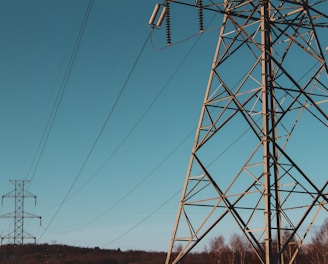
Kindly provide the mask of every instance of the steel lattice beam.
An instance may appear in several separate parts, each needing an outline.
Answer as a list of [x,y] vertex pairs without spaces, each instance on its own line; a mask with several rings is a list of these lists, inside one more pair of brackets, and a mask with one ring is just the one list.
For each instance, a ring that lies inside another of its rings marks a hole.
[[36,238],[30,234],[24,231],[24,218],[39,218],[41,222],[41,217],[24,211],[24,202],[26,198],[32,198],[36,200],[36,196],[26,190],[26,185],[31,181],[25,180],[9,180],[15,186],[14,190],[2,196],[2,200],[5,198],[13,198],[15,202],[15,211],[7,214],[0,215],[0,218],[10,218],[14,219],[14,231],[2,237],[1,238],[1,243],[3,239],[13,240],[14,245],[22,245],[25,239],[32,239],[36,240]]
[[[310,176],[294,158],[289,143],[300,120],[310,118],[324,128],[328,127],[328,86],[327,79],[328,69],[325,57],[325,47],[321,47],[320,32],[328,27],[328,16],[320,10],[320,1],[250,1],[223,1],[215,3],[211,1],[165,1],[166,23],[170,23],[170,9],[174,5],[181,4],[199,9],[200,18],[207,12],[217,12],[224,15],[207,87],[177,215],[166,263],[178,263],[215,227],[225,224],[226,219],[233,220],[253,249],[260,263],[293,263],[320,210],[327,214],[327,200],[328,184],[327,177]],[[215,158],[224,148],[224,140],[228,134],[239,129],[247,134],[247,141],[240,144],[243,160],[230,160],[231,165]],[[284,250],[292,248],[291,257],[287,260],[284,256]],[[176,245],[182,246],[180,252],[173,252]],[[295,246],[289,247],[292,242]]]

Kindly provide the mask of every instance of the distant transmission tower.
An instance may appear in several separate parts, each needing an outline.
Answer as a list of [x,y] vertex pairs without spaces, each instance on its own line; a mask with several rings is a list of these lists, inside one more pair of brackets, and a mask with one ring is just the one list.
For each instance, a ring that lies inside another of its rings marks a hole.
[[[162,8],[166,21],[168,44],[171,45],[170,22],[170,10],[176,5],[184,5],[198,9],[201,31],[203,20],[203,11],[221,13],[223,18],[216,49],[184,185],[166,263],[178,263],[215,228],[223,233],[233,225],[243,234],[256,255],[260,263],[294,263],[297,256],[319,213],[327,216],[328,170],[317,171],[309,164],[299,162],[300,157],[314,159],[318,154],[303,147],[303,142],[322,139],[320,143],[327,146],[328,94],[326,48],[321,46],[320,38],[323,32],[326,42],[328,25],[327,2],[306,0],[282,1],[249,0],[245,1],[166,1],[156,8],[149,23],[155,26],[156,10]],[[301,136],[294,140],[298,128],[302,131]],[[179,248],[179,252],[174,252],[174,248]],[[310,167],[312,174],[308,173]],[[229,156],[229,152],[235,153]],[[322,134],[318,133],[321,128]]]
[[1,243],[5,239],[12,240],[14,244],[19,245],[23,244],[24,239],[34,239],[34,242],[36,242],[36,238],[28,233],[24,231],[24,218],[39,218],[41,222],[41,217],[24,211],[24,202],[25,198],[34,198],[36,203],[36,196],[32,194],[25,189],[25,185],[30,182],[27,180],[10,180],[11,183],[14,184],[15,188],[14,190],[2,196],[2,202],[4,198],[14,198],[15,202],[15,211],[11,213],[0,215],[0,218],[14,218],[14,231],[10,233],[5,236],[1,237]]

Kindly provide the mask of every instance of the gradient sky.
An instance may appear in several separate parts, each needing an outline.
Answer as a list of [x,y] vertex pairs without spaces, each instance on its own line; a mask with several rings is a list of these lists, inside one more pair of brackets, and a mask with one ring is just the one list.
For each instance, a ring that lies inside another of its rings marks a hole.
[[[24,179],[31,180],[28,190],[37,196],[37,206],[30,198],[25,200],[25,211],[42,216],[41,227],[37,219],[26,219],[25,230],[35,236],[38,243],[59,243],[79,246],[130,249],[167,250],[194,137],[193,131],[197,124],[220,26],[220,16],[215,16],[208,32],[198,36],[196,9],[181,12],[179,27],[174,27],[175,20],[172,21],[172,47],[166,48],[164,30],[156,29],[148,40],[151,29],[147,23],[157,1],[150,0],[129,1],[95,0],[91,9],[82,38],[77,42],[82,23],[89,1],[83,0],[32,0],[28,1],[0,0],[0,73],[0,119],[2,126],[0,133],[0,194],[4,195],[14,189],[9,179]],[[0,233],[5,235],[13,230],[13,219],[0,219]],[[5,198],[0,213],[4,214],[14,210],[13,199]],[[59,94],[61,101],[55,101]],[[322,162],[325,155],[322,151]]]

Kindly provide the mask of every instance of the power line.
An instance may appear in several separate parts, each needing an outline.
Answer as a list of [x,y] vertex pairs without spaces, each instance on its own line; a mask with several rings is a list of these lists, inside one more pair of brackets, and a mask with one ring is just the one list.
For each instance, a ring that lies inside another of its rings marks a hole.
[[67,67],[65,73],[64,77],[61,84],[54,104],[49,118],[40,141],[34,156],[26,177],[26,179],[30,173],[31,177],[30,181],[32,181],[36,173],[39,164],[46,146],[53,126],[63,97],[69,80],[71,75],[72,70],[75,63],[79,48],[85,31],[86,27],[94,1],[90,0],[87,7],[76,41]]
[[[67,200],[69,195],[71,192],[81,173],[85,167],[93,151],[113,113],[125,89],[147,43],[149,38],[151,37],[152,31],[151,31],[142,48],[127,78],[118,96],[99,133],[86,158],[74,180],[55,213],[48,225],[44,230],[39,239],[44,235],[64,204]],[[200,39],[200,35],[176,69],[152,102],[139,119],[123,140],[105,162],[101,166],[95,174],[74,194],[78,192],[92,180],[117,152],[122,146],[133,132],[138,126],[167,87],[170,82],[175,76],[180,68],[184,63]],[[155,171],[180,147],[193,132],[192,130],[191,133],[175,148],[147,175],[129,191],[120,199],[110,207],[108,208],[94,219],[83,225],[84,226],[90,223],[95,221],[115,207],[129,196],[151,176],[152,176]]]
[[[170,82],[171,82],[192,52],[198,43],[202,35],[200,34],[176,68],[151,103],[143,113],[126,136],[121,142],[107,159],[106,159],[93,176],[88,179],[76,192],[72,194],[71,198],[72,197],[82,190],[86,186],[90,183],[91,180],[97,176],[97,175],[119,150],[124,144],[130,136],[136,129],[156,102],[167,88]],[[109,207],[92,219],[72,230],[66,231],[64,233],[76,231],[96,221],[129,197],[133,192],[137,189],[161,167],[179,148],[194,132],[195,128],[189,132],[183,139],[169,154],[164,157],[164,159],[157,164],[151,172],[144,177],[125,194],[119,199]],[[216,15],[215,13],[209,23],[209,24],[213,21]],[[151,34],[150,39],[151,39],[153,31],[152,29],[149,34]],[[57,233],[63,233],[61,232],[54,232]]]
[[[83,189],[96,176],[113,157],[119,150],[124,144],[131,135],[136,129],[156,102],[160,97],[166,89],[168,85],[176,75],[179,70],[190,55],[192,51],[195,47],[200,39],[201,35],[197,40],[196,40],[187,53],[178,65],[175,70],[165,83],[162,88],[159,92],[155,97],[151,103],[143,113],[126,136],[121,142],[107,159],[106,159],[93,176],[88,179],[71,197],[75,195]],[[65,232],[71,232],[77,230],[94,222],[114,208],[126,199],[149,178],[172,156],[189,137],[193,134],[195,129],[192,129],[182,140],[169,154],[165,156],[163,160],[158,163],[153,169],[153,170],[144,177],[135,185],[124,195],[109,207],[91,220],[82,225],[78,227],[73,230],[67,231]]]
[[111,110],[107,116],[107,117],[101,129],[96,138],[87,155],[87,156],[78,172],[59,206],[44,231],[41,235],[39,239],[42,237],[54,220],[63,206],[82,172],[91,156],[109,121],[110,121],[111,117],[117,106],[123,93],[125,90],[134,70],[137,65],[142,54],[149,39],[150,35],[150,32],[144,43],[131,69],[117,97]]
[[[85,32],[86,27],[93,5],[94,1],[90,0],[87,7],[78,35],[77,39],[74,46],[73,50],[68,66],[66,70],[65,75],[54,106],[53,109],[51,116],[49,120],[44,134],[42,138],[38,149],[41,149],[40,152],[32,177],[32,180],[34,176],[43,152],[50,134],[51,129],[54,123],[60,104],[62,98],[72,71],[82,39]],[[43,138],[45,138],[44,142],[42,145]],[[53,218],[55,217],[59,210],[58,210]],[[49,224],[49,226],[52,221],[54,220],[52,219]],[[61,204],[59,208],[60,208],[62,204]],[[43,233],[41,236],[42,237]]]
[[[105,166],[115,155],[121,148],[127,140],[137,128],[149,112],[167,88],[169,84],[173,79],[176,75],[187,59],[190,55],[192,51],[195,47],[200,39],[201,35],[194,43],[183,58],[174,71],[165,83],[161,89],[152,101],[147,108],[133,126],[128,133],[120,143],[110,155],[102,164],[99,168],[94,174],[94,175],[87,180],[72,196],[75,195],[88,184],[91,180],[97,176],[97,175]],[[151,37],[153,32],[154,31],[151,31]],[[179,145],[181,144],[180,142]]]
[[118,236],[110,242],[104,245],[104,247],[108,246],[113,243],[117,241],[123,237],[127,234],[129,233],[137,227],[143,223],[156,213],[163,207],[168,203],[181,192],[181,189],[172,195],[165,201],[159,206],[154,209],[153,211],[138,222],[132,226],[127,230],[120,235]]

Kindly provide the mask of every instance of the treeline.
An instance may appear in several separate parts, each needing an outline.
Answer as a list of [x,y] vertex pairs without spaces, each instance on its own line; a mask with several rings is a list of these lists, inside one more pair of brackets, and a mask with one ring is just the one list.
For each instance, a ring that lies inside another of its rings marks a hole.
[[[0,246],[0,263],[3,264],[58,264],[136,264],[159,264],[165,262],[166,256],[165,252],[130,251],[112,250],[108,250],[97,248],[84,248],[61,245],[52,245],[44,244],[40,245],[28,244],[19,246],[9,245],[4,245]],[[227,242],[223,236],[219,236],[212,240],[204,251],[200,253],[190,253],[182,260],[181,264],[255,264],[260,263],[244,238],[234,233]],[[328,264],[328,221],[327,219],[317,232],[315,232],[309,244],[303,246],[293,263],[298,264]],[[295,244],[291,243],[289,248],[284,252],[285,263],[289,263]],[[178,247],[175,251],[179,251]]]
[[[210,264],[248,264],[250,263],[255,264],[260,263],[254,252],[250,248],[248,243],[243,236],[234,234],[226,244],[224,236],[219,236],[212,240],[207,251],[209,255],[208,262]],[[321,227],[316,231],[308,244],[302,246],[295,260],[291,258],[297,246],[295,242],[291,241],[284,252],[284,259],[285,263],[290,263],[292,259],[293,263],[298,264],[328,264],[328,218]],[[286,237],[289,237],[289,234],[285,233]]]
[[126,264],[130,263],[137,264],[142,263],[147,264],[160,263],[164,263],[166,255],[164,252],[129,251],[113,250],[94,248],[83,248],[63,245],[35,244],[28,244],[19,246],[7,245],[0,246],[0,263],[3,264],[68,264]]

